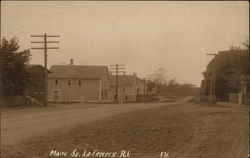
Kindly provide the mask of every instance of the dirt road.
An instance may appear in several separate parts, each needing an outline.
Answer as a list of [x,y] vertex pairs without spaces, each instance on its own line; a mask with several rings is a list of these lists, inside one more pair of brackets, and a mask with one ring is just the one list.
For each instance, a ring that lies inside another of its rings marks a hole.
[[46,133],[63,128],[70,128],[75,126],[79,124],[83,124],[91,122],[96,120],[100,120],[106,117],[108,117],[122,113],[133,111],[159,107],[165,105],[170,105],[175,104],[186,101],[190,99],[190,96],[178,102],[172,103],[159,103],[155,104],[149,103],[120,104],[119,105],[113,104],[114,105],[106,104],[84,104],[62,105],[52,105],[51,107],[43,108],[23,108],[3,109],[1,113],[1,145],[14,145],[32,136],[41,136]]
[[248,132],[249,126],[249,107],[246,105],[241,105],[226,103],[212,104],[187,102],[190,97],[179,102],[171,103],[156,103],[109,105],[68,105],[64,105],[60,107],[55,107],[40,109],[24,109],[19,112],[15,110],[4,110],[2,117],[2,142],[3,152],[7,158],[30,158],[34,157],[45,158],[49,158],[50,149],[58,149],[64,151],[70,150],[76,148],[80,150],[89,149],[87,150],[100,149],[104,151],[119,151],[124,148],[131,151],[131,158],[158,158],[161,151],[168,152],[171,158],[243,158],[248,156],[249,138]]

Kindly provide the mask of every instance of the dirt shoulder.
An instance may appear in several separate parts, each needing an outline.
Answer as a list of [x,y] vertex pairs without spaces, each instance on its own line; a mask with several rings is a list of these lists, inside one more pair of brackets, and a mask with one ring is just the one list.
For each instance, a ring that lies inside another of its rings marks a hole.
[[117,114],[111,117],[104,117],[93,122],[86,122],[70,128],[64,128],[58,129],[52,133],[45,134],[41,137],[34,136],[24,141],[15,147],[8,145],[3,146],[3,153],[11,157],[20,158],[33,157],[48,158],[52,149],[60,151],[67,151],[69,158],[73,148],[81,152],[85,150],[90,151],[96,150],[118,152],[122,150],[129,150],[132,158],[146,157],[150,158],[159,157],[159,152],[164,151],[168,152],[171,158],[190,156],[198,157],[219,158],[238,158],[247,157],[248,153],[248,106],[241,105],[231,106],[201,104],[183,103],[166,106],[160,106],[157,108],[153,108],[136,111]]

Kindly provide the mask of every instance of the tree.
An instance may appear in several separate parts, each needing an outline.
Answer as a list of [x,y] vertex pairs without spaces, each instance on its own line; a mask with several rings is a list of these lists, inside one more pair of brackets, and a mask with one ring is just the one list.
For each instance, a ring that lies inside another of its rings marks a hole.
[[182,84],[178,83],[176,79],[170,79],[168,82],[167,74],[167,70],[163,68],[158,68],[154,73],[149,76],[148,85],[148,91],[153,90],[151,89],[156,88],[156,90],[157,94],[164,95],[176,95],[180,96],[187,95],[192,95],[197,94],[199,89],[193,85],[188,83]]
[[153,90],[156,86],[154,82],[150,80],[148,80],[147,83],[147,92],[153,91]]
[[155,84],[155,88],[156,86],[157,93],[163,89],[165,88],[163,87],[167,85],[167,70],[163,68],[158,68],[160,69],[157,69],[154,73],[149,76],[149,80],[153,81]]
[[0,46],[1,54],[1,81],[2,87],[1,85],[2,94],[0,94],[4,96],[13,95],[22,95],[26,85],[29,81],[30,76],[25,67],[25,63],[26,64],[29,62],[30,58],[30,51],[26,50],[18,52],[19,46],[16,36],[9,41],[4,38],[3,38]]
[[231,93],[237,93],[241,90],[240,89],[241,76],[247,76],[249,73],[249,54],[248,49],[244,49],[237,47],[231,47],[231,49],[224,51],[219,52],[215,57],[215,58],[210,61],[205,72],[203,73],[204,79],[201,86],[202,87],[202,91],[205,96],[207,96],[210,94],[211,82],[213,82],[212,77],[213,72],[215,76],[215,93],[216,97],[220,100],[227,100],[228,98],[228,94]]
[[168,86],[167,84],[166,88],[168,92],[168,93],[181,96],[188,95],[196,95],[198,92],[199,88],[198,88],[193,85],[189,83],[187,83],[181,84],[176,81],[176,79],[171,79],[170,81],[169,79]]
[[245,48],[249,50],[249,39],[248,36],[242,44]]

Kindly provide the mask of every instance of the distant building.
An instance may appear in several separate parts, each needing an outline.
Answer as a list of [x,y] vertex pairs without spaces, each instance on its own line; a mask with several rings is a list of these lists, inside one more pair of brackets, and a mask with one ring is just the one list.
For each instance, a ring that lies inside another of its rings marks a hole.
[[[127,102],[136,102],[139,95],[145,94],[147,93],[146,89],[146,81],[138,78],[135,73],[132,75],[119,75],[118,78],[118,102],[122,103]],[[109,100],[111,100],[113,102],[117,101],[116,100],[116,76],[114,75],[110,75],[110,81]]]
[[73,61],[71,58],[70,65],[53,65],[50,69],[51,72],[48,77],[48,100],[54,102],[108,102],[109,80],[109,72],[107,66],[93,66],[73,65]]

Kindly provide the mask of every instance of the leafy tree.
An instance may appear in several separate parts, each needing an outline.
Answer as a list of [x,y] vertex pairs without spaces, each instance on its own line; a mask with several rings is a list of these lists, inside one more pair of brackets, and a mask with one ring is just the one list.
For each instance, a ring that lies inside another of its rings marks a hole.
[[1,54],[1,84],[2,95],[6,96],[11,95],[22,95],[26,85],[29,81],[29,74],[26,70],[25,65],[29,62],[30,58],[30,52],[29,50],[19,51],[18,53],[19,45],[16,36],[9,41],[4,38],[3,38],[0,46]]
[[231,49],[224,51],[219,52],[209,63],[206,70],[203,74],[204,78],[204,80],[201,85],[203,94],[206,96],[210,95],[211,82],[213,82],[212,78],[212,74],[216,75],[215,76],[215,94],[218,99],[223,100],[227,100],[228,98],[228,94],[231,93],[236,93],[240,91],[240,88],[241,76],[247,76],[249,73],[249,49],[244,49],[237,47],[231,47]]

